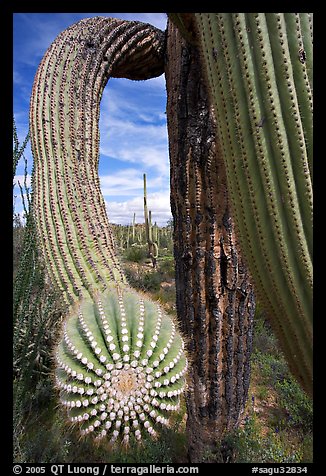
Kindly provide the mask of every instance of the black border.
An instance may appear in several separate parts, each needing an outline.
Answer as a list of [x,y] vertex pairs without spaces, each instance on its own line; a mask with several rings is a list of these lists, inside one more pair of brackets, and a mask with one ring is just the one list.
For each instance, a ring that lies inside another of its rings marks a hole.
[[[12,474],[12,457],[13,453],[12,432],[12,347],[12,254],[8,251],[13,249],[12,242],[12,161],[13,77],[13,13],[49,13],[56,9],[55,13],[67,13],[76,12],[76,7],[80,9],[84,5],[79,2],[75,4],[59,1],[54,4],[45,2],[41,5],[32,1],[14,1],[7,5],[0,4],[0,17],[2,21],[0,45],[2,55],[0,79],[2,95],[0,120],[1,146],[1,155],[0,190],[3,195],[0,201],[1,211],[0,248],[3,254],[2,265],[3,274],[2,287],[5,306],[0,319],[2,340],[1,351],[1,394],[4,399],[2,407],[1,429],[2,436],[2,463],[8,463],[9,472],[3,474]],[[318,139],[323,138],[325,109],[322,104],[323,94],[319,99],[318,94],[325,89],[323,67],[326,56],[323,42],[325,35],[322,31],[323,12],[321,8],[314,8],[312,2],[274,2],[269,6],[258,1],[246,4],[228,4],[235,11],[242,11],[245,6],[247,11],[277,11],[313,11],[315,36],[314,49],[315,62],[314,87],[316,109],[314,125],[315,129],[314,139],[318,159],[315,168],[314,186],[317,204],[315,208],[314,229],[315,248],[317,255],[315,270],[315,280],[314,307],[315,311],[314,332],[314,463],[308,465],[308,474],[312,474],[316,467],[316,474],[321,474],[318,468],[324,461],[324,438],[322,419],[325,413],[323,406],[325,398],[323,383],[326,374],[325,369],[326,359],[324,353],[320,351],[326,339],[321,326],[325,321],[324,306],[319,306],[318,298],[323,296],[324,289],[323,284],[324,269],[322,261],[324,243],[318,240],[324,238],[321,217],[326,216],[323,207],[323,198],[320,194],[323,180],[325,176],[320,168],[325,161],[325,150],[318,151]],[[124,3],[116,6],[119,11],[127,10],[134,11],[136,6],[144,11],[154,11],[154,6],[157,13],[163,13],[172,8],[188,12],[188,8],[166,2],[131,4]],[[251,466],[265,467],[300,466],[305,465],[247,464],[232,464],[228,466],[211,463],[209,467],[218,465],[220,474],[228,474],[228,471],[240,475],[251,474]],[[80,10],[104,11],[109,7],[112,11],[115,6],[102,2],[95,1]],[[205,464],[199,464],[199,475],[204,471]],[[50,470],[50,464],[42,464],[46,469]],[[322,208],[319,213],[320,203]],[[206,11],[210,10],[209,5]]]

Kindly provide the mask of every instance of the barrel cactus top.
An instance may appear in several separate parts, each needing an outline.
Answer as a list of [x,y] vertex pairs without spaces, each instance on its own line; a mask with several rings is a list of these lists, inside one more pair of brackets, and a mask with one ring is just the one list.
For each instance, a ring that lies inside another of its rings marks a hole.
[[113,287],[103,293],[99,293],[95,300],[85,299],[72,306],[63,327],[63,335],[56,349],[57,368],[56,373],[56,380],[61,396],[61,401],[67,409],[70,421],[79,425],[82,435],[92,434],[97,439],[108,438],[111,443],[118,441],[128,444],[131,438],[141,440],[143,433],[148,433],[155,437],[157,424],[168,425],[168,413],[179,408],[180,393],[184,390],[187,361],[184,351],[184,343],[171,318],[164,313],[158,304],[153,302],[131,290]]

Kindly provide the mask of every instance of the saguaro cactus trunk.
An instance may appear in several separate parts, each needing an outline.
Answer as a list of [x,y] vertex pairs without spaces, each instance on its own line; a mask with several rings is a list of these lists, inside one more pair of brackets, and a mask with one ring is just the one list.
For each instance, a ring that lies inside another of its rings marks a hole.
[[187,399],[188,418],[187,422],[189,457],[192,462],[201,461],[210,452],[214,453],[225,432],[235,427],[244,408],[248,391],[250,372],[250,360],[252,340],[252,326],[255,303],[253,292],[249,277],[238,251],[232,219],[230,215],[225,170],[216,136],[216,130],[196,47],[187,44],[173,24],[169,22],[167,45],[166,77],[168,98],[167,109],[171,171],[171,203],[174,222],[174,247],[176,270],[176,289],[178,318],[186,339],[191,361],[188,380]]

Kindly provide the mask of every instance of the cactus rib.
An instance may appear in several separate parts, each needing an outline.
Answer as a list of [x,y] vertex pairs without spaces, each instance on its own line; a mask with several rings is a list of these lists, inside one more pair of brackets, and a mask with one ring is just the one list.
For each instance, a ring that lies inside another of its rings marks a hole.
[[179,397],[184,388],[187,365],[183,341],[172,320],[154,303],[131,290],[119,265],[98,178],[99,134],[99,105],[103,90],[109,78],[114,76],[135,79],[144,79],[163,74],[164,33],[144,23],[96,17],[80,21],[63,31],[48,49],[38,69],[33,86],[30,111],[31,137],[34,160],[33,197],[33,211],[37,225],[38,239],[52,280],[62,292],[63,300],[68,309],[61,336],[55,351],[57,365],[56,380],[62,404],[67,408],[70,421],[78,425],[83,435],[93,434],[98,440],[104,437],[128,444],[131,437],[139,441],[145,431],[156,437],[156,423],[168,424],[167,412],[179,409]]
[[310,14],[240,14],[195,13],[191,20],[195,28],[218,125],[218,137],[222,146],[233,212],[243,253],[251,270],[259,300],[267,307],[291,369],[306,390],[311,394],[312,384],[312,54],[312,20]]
[[96,289],[99,284],[103,289],[109,281],[126,282],[115,255],[113,238],[108,222],[104,200],[101,194],[98,173],[98,134],[99,104],[103,89],[110,76],[123,76],[141,79],[161,74],[163,65],[161,50],[163,33],[146,24],[103,18],[83,20],[62,32],[47,51],[39,67],[34,83],[31,101],[31,116],[32,144],[36,165],[35,187],[37,191],[35,198],[35,209],[39,215],[37,219],[39,233],[45,255],[51,269],[52,277],[62,290],[66,302],[72,302],[75,296],[86,290]]
[[64,337],[58,347],[56,354],[57,365],[56,382],[61,394],[61,401],[68,411],[70,421],[79,425],[82,436],[92,433],[96,439],[108,438],[112,444],[118,440],[127,445],[132,437],[139,441],[146,432],[156,437],[155,424],[169,425],[168,413],[179,409],[179,396],[184,388],[187,363],[183,349],[184,345],[172,321],[162,311],[158,305],[138,295],[132,290],[112,289],[103,293],[98,293],[95,300],[83,299],[72,308],[64,324]]

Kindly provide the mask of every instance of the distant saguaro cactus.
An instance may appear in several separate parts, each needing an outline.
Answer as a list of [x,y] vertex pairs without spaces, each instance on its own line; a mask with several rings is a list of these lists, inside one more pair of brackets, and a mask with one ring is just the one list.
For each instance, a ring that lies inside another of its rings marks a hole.
[[56,375],[62,403],[68,408],[70,421],[79,425],[82,433],[128,442],[131,435],[138,441],[143,431],[155,436],[157,423],[168,424],[167,412],[178,409],[178,399],[184,385],[184,375],[187,364],[180,335],[169,317],[164,314],[160,307],[131,290],[119,265],[100,187],[98,173],[99,131],[99,104],[104,87],[110,76],[143,79],[159,75],[163,72],[164,34],[150,25],[107,18],[93,18],[80,21],[61,33],[47,50],[36,74],[32,92],[30,112],[31,139],[34,159],[33,196],[33,211],[37,227],[39,243],[52,280],[62,293],[62,299],[69,307],[61,339],[56,350],[57,369]]
[[143,174],[144,192],[144,209],[145,227],[146,239],[148,247],[148,254],[152,261],[153,267],[156,268],[157,261],[158,255],[158,247],[157,243],[153,241],[153,233],[151,215],[151,211],[148,210],[147,201],[147,187],[146,174]]
[[188,40],[198,46],[217,123],[218,139],[226,168],[228,188],[233,216],[243,255],[252,275],[259,301],[266,309],[279,339],[292,372],[308,393],[312,393],[312,156],[313,89],[312,13],[175,13],[170,16]]

